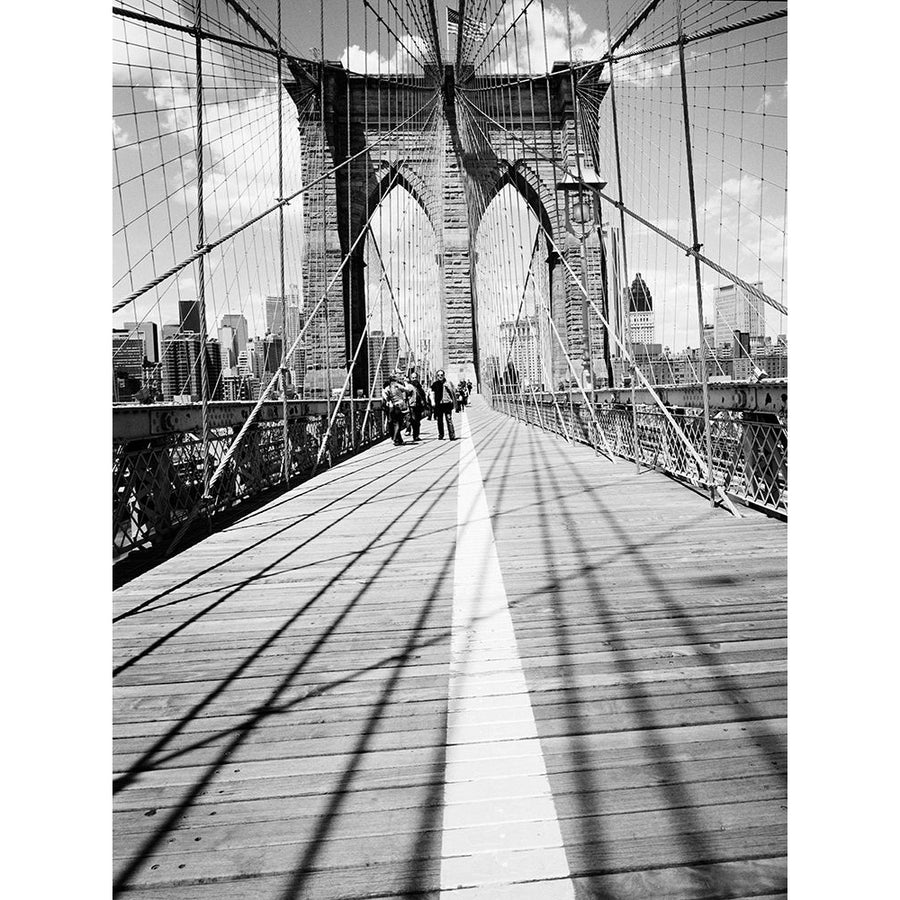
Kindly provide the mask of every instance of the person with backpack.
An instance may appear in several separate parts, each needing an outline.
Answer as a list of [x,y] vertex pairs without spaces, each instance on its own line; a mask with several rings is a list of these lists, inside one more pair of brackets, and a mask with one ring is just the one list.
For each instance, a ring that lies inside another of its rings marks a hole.
[[435,381],[431,385],[431,400],[438,427],[438,440],[444,440],[444,422],[446,422],[449,440],[455,440],[455,433],[452,418],[452,414],[457,407],[456,391],[452,383],[447,380],[443,370],[438,370]]
[[409,410],[409,392],[405,384],[397,376],[390,374],[382,391],[383,407],[385,411],[390,435],[395,445],[401,445],[405,444],[402,434],[405,418]]

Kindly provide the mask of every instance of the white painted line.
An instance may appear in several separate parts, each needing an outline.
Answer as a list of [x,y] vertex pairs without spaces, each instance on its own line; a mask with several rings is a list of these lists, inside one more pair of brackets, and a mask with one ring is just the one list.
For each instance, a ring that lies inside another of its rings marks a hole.
[[461,415],[457,539],[455,555],[450,674],[440,885],[442,900],[574,900],[574,890],[512,623],[479,465],[466,414]]

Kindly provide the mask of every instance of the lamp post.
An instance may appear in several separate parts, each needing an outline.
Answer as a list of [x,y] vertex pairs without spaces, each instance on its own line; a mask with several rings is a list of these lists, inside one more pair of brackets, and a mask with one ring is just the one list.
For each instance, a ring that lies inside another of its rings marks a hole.
[[[591,233],[600,228],[602,222],[599,191],[608,184],[598,174],[592,165],[586,162],[581,151],[575,151],[575,166],[568,168],[565,177],[556,186],[556,190],[563,194],[564,220],[566,230],[579,240],[582,269],[582,277],[585,293],[582,301],[583,355],[584,380],[591,382],[583,387],[593,390],[594,382],[590,329],[589,304],[586,294],[588,287],[588,272],[586,242]],[[604,326],[604,354],[608,380],[611,388],[613,382],[607,332]],[[601,307],[606,311],[607,321],[609,320],[606,302],[606,287],[604,278]],[[601,235],[601,263],[606,262],[602,258],[602,239]]]

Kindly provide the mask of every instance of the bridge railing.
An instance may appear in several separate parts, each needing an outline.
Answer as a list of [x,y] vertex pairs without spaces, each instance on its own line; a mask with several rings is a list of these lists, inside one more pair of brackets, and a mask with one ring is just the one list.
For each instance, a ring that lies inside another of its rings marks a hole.
[[[200,404],[183,405],[157,404],[113,406],[113,560],[135,550],[160,547],[172,540],[200,503],[203,491],[204,464]],[[336,414],[333,401],[292,401],[287,404],[289,463],[289,484],[300,480],[380,441],[385,435],[380,401],[373,401],[366,417],[367,399],[343,400]],[[265,403],[203,508],[205,516],[217,516],[285,484],[282,402]],[[255,404],[248,402],[215,402],[210,404],[209,469],[214,469],[223,458]],[[332,414],[335,420],[329,432],[327,427]]]
[[[592,393],[593,417],[580,391],[527,393],[515,387],[501,388],[488,395],[495,409],[557,434],[604,450],[607,444],[615,455],[661,471],[698,488],[710,486],[696,459],[706,459],[703,410],[700,384],[656,389],[671,416],[671,421],[644,390],[631,390],[597,390]],[[758,384],[736,383],[710,386],[711,435],[713,464],[712,481],[734,500],[780,515],[787,516],[787,382],[771,382]],[[673,420],[697,453],[693,455],[672,424]]]

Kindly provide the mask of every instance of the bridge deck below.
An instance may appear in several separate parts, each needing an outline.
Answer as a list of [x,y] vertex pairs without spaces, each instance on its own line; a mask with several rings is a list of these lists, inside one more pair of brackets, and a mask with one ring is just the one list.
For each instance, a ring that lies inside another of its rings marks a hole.
[[[122,587],[114,594],[114,852],[117,890],[128,896],[201,900],[429,896],[503,898],[735,898],[785,895],[786,887],[786,532],[783,524],[750,512],[738,521],[659,473],[642,473],[492,412],[476,397],[463,441],[438,443],[428,422],[422,443],[396,448],[386,443],[319,475]],[[478,581],[498,611],[492,625],[460,632],[461,617]],[[471,465],[459,466],[474,446],[484,487]],[[477,510],[486,501],[495,542]],[[512,629],[497,626],[508,607]]]

